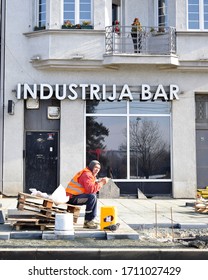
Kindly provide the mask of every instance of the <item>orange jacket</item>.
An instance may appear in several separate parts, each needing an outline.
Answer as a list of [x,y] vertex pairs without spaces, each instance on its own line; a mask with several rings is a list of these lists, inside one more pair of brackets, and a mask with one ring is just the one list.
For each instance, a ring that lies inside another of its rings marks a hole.
[[84,169],[78,172],[72,179],[68,184],[66,190],[66,194],[71,195],[78,195],[84,193],[86,193],[85,188],[80,184],[78,182],[79,177],[85,172],[89,172],[89,169],[88,168],[84,168]]
[[97,193],[102,187],[103,185],[104,184],[100,182],[96,182],[96,177],[93,176],[92,172],[89,168],[85,168],[76,174],[73,178],[68,184],[67,188],[66,189],[66,195],[72,197],[70,196],[82,194],[84,193],[87,194],[93,194]]

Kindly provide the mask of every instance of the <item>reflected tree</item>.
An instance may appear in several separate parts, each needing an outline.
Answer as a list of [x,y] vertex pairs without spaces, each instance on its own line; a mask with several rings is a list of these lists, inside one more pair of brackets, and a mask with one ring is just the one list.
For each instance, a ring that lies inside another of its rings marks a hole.
[[[100,160],[100,156],[101,156],[106,147],[104,144],[105,140],[105,137],[109,135],[109,129],[104,126],[100,121],[100,123],[95,120],[98,118],[88,116],[86,119],[86,143],[87,159],[87,163],[94,159]],[[95,109],[95,108],[99,103],[100,102],[96,100],[94,101],[88,101],[87,106],[89,114],[90,113],[94,113]]]
[[164,165],[163,162],[167,162],[167,158],[169,156],[168,148],[166,142],[162,139],[162,135],[158,123],[154,122],[150,120],[137,118],[136,121],[130,121],[130,139],[131,161],[131,174],[138,176],[144,177],[147,179],[152,175],[156,174],[156,172],[159,174],[163,173],[163,174],[168,172],[161,169]]

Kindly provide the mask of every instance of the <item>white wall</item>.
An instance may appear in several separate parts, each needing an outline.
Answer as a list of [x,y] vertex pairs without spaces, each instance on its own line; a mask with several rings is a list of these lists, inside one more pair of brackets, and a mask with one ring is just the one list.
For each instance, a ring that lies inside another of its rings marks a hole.
[[65,188],[68,182],[70,181],[74,174],[76,174],[80,170],[85,167],[84,164],[84,147],[85,131],[84,122],[85,102],[81,100],[71,101],[65,100],[61,102],[61,111],[60,144],[60,182]]

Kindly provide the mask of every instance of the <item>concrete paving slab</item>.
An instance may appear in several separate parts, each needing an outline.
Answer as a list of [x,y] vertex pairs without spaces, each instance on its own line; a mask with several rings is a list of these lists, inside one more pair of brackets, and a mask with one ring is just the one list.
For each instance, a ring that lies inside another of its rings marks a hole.
[[75,228],[75,238],[91,238],[106,239],[106,233],[104,231],[96,230],[76,230]]
[[194,228],[199,229],[208,228],[208,224],[204,223],[180,223],[179,226],[180,229],[192,229]]
[[0,240],[9,240],[10,238],[10,232],[0,232]]
[[128,239],[137,240],[139,239],[139,235],[136,231],[132,230],[129,230],[129,228],[125,229],[123,228],[120,230],[118,230],[114,232],[108,231],[106,231],[106,234],[107,240],[114,239]]
[[32,231],[12,231],[10,234],[10,238],[13,239],[42,239],[42,231],[34,231],[30,230]]

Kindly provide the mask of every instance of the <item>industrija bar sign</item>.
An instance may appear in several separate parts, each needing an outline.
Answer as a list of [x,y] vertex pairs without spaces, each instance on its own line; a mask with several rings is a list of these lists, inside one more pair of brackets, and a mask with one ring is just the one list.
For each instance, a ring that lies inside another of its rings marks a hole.
[[125,84],[121,86],[114,84],[111,86],[103,84],[102,85],[94,84],[75,84],[73,83],[68,85],[64,84],[60,85],[56,84],[53,86],[49,84],[36,84],[30,85],[26,83],[24,84],[17,84],[17,99],[26,99],[30,98],[37,99],[49,99],[53,97],[59,100],[63,100],[67,98],[70,100],[75,100],[79,98],[86,100],[105,100],[112,101],[116,100],[120,101],[124,99],[128,99],[132,101],[134,98],[139,99],[142,101],[162,99],[166,101],[172,100],[174,99],[179,100],[178,93],[179,95],[179,89],[178,85],[172,84],[168,86],[164,86],[160,84],[154,87],[147,84],[143,84],[137,87],[133,87],[137,90],[131,90],[129,85]]

